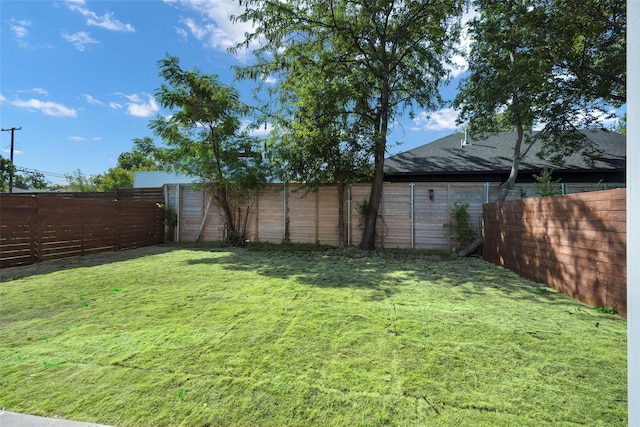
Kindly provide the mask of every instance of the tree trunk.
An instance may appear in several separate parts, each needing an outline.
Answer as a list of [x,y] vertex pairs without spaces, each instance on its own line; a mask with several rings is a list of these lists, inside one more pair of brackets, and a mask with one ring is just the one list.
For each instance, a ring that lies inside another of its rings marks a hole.
[[384,173],[384,158],[386,150],[386,143],[388,127],[388,117],[390,89],[385,84],[380,99],[380,109],[376,119],[375,131],[374,136],[375,140],[374,157],[374,173],[369,202],[369,209],[366,216],[365,221],[362,239],[359,245],[360,249],[370,251],[375,249],[376,226],[380,203],[382,198],[382,194]]
[[480,236],[475,239],[465,248],[458,252],[458,256],[460,257],[464,257],[468,256],[474,252],[479,248],[482,246],[483,240],[482,236]]
[[[508,195],[510,190],[512,190],[515,184],[519,170],[519,168],[522,158],[522,144],[524,137],[524,126],[520,115],[519,102],[519,98],[516,90],[514,87],[513,96],[513,105],[515,112],[517,137],[514,150],[512,165],[508,179],[502,184],[498,195],[496,201],[499,202],[505,201]],[[468,256],[482,246],[482,236],[479,236],[465,248],[458,252],[458,256],[463,257]]]

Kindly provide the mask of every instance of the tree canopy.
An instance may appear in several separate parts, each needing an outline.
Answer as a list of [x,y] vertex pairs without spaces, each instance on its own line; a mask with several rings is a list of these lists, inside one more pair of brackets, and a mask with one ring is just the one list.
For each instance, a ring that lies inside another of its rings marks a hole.
[[[490,0],[477,0],[473,2],[480,15],[471,22],[472,45],[469,60],[469,75],[462,83],[454,105],[460,109],[459,122],[468,121],[469,131],[474,134],[495,130],[508,124],[517,130],[511,175],[504,185],[499,199],[503,199],[515,182],[520,162],[528,152],[535,138],[544,140],[544,149],[537,154],[559,165],[567,155],[578,152],[589,160],[600,153],[579,129],[601,125],[601,117],[607,114],[612,106],[619,106],[625,100],[624,79],[625,58],[624,41],[626,21],[623,2],[612,0],[601,1],[517,0],[494,1]],[[534,136],[529,132],[535,125],[542,130]],[[611,66],[607,68],[605,61],[611,61]]]
[[132,188],[134,184],[134,171],[145,171],[162,170],[161,166],[156,160],[140,151],[135,144],[133,150],[128,152],[124,152],[119,155],[117,165],[109,170],[104,174],[98,175],[92,179],[96,182],[98,191],[113,191],[119,188]]
[[246,9],[234,20],[253,23],[253,31],[237,49],[259,42],[262,46],[256,50],[257,64],[237,69],[239,77],[258,79],[274,74],[281,76],[291,72],[304,74],[305,70],[312,74],[317,70],[328,70],[342,77],[352,99],[348,104],[361,127],[369,129],[369,139],[361,142],[369,144],[373,167],[373,180],[363,235],[360,248],[370,250],[375,248],[376,224],[382,192],[383,169],[390,126],[401,111],[416,106],[429,110],[437,108],[441,102],[439,87],[446,79],[454,44],[458,37],[458,18],[462,11],[463,1],[447,0],[355,0],[308,0],[293,2],[270,0],[246,0],[241,3]]
[[149,124],[156,136],[161,138],[163,145],[157,147],[149,137],[135,140],[137,150],[152,157],[168,169],[181,171],[201,178],[203,184],[219,204],[224,213],[226,224],[226,240],[233,245],[244,245],[246,234],[246,223],[255,191],[265,182],[268,171],[264,164],[259,140],[251,136],[243,128],[241,118],[248,113],[248,108],[239,99],[238,93],[234,88],[220,83],[216,75],[203,73],[196,69],[188,71],[181,68],[177,57],[168,55],[159,61],[160,75],[166,80],[155,93],[158,104],[172,112],[168,117],[160,115]]

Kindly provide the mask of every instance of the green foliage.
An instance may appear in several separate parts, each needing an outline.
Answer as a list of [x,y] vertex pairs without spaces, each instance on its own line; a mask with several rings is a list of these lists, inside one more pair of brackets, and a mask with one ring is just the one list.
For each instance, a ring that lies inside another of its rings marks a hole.
[[[275,110],[281,128],[294,137],[305,136],[300,143],[309,148],[299,159],[292,150],[284,153],[298,172],[309,171],[312,176],[319,178],[326,174],[338,176],[352,173],[345,165],[365,165],[364,158],[369,158],[373,167],[370,208],[360,246],[364,249],[374,249],[377,214],[382,194],[383,167],[390,127],[401,111],[417,107],[431,111],[442,105],[439,88],[446,80],[454,46],[459,34],[458,18],[462,12],[463,0],[439,0],[428,2],[413,0],[399,2],[391,0],[376,1],[310,0],[291,2],[275,2],[264,0],[247,0],[242,2],[246,10],[232,20],[252,23],[252,30],[235,50],[244,49],[259,40],[262,46],[255,51],[257,63],[236,69],[240,78],[258,79],[263,82],[268,76],[279,75],[281,84],[272,95],[280,96],[279,105],[290,105],[294,111]],[[323,156],[313,155],[313,146],[325,136],[328,140],[320,145]],[[299,119],[301,123],[292,123],[293,130],[283,125],[292,118]],[[269,120],[274,114],[274,109],[264,109]],[[318,122],[319,135],[314,135],[313,122]],[[343,175],[346,183],[352,177]],[[284,149],[292,143],[284,141]],[[334,162],[337,170],[328,162]]]
[[618,308],[614,306],[615,307],[597,307],[597,311],[600,313],[610,314],[617,315],[618,313]]
[[71,192],[85,192],[98,191],[99,181],[99,176],[88,176],[82,173],[81,169],[76,169],[73,173],[64,175],[67,182],[65,189]]
[[47,189],[50,184],[43,173],[36,171],[30,171],[22,171],[14,176],[14,187],[25,189],[38,190]]
[[548,196],[562,195],[562,188],[560,183],[561,179],[553,180],[552,173],[552,169],[545,168],[540,175],[533,174],[536,181],[536,194],[537,194],[543,197]]
[[[468,121],[469,131],[473,134],[500,129],[510,125],[517,131],[511,175],[500,193],[503,198],[514,185],[521,161],[527,154],[535,138],[543,140],[543,148],[537,155],[561,166],[567,155],[580,153],[588,163],[601,153],[596,146],[578,129],[602,125],[599,120],[614,106],[620,106],[627,97],[624,86],[626,57],[625,48],[626,18],[624,2],[616,0],[574,2],[535,0],[530,1],[512,0],[499,1],[487,0],[474,0],[474,5],[481,13],[472,21],[470,31],[473,38],[469,60],[469,76],[462,83],[454,105],[460,109],[459,122]],[[528,132],[533,124],[542,125],[542,131],[533,138]]]
[[215,75],[201,73],[197,68],[187,72],[180,67],[178,58],[167,55],[165,59],[159,61],[160,75],[166,80],[156,92],[156,99],[161,106],[170,110],[171,114],[167,116],[159,116],[150,122],[150,128],[165,144],[161,147],[155,146],[150,138],[134,140],[138,151],[170,169],[176,170],[202,178],[202,186],[211,193],[224,212],[226,233],[226,239],[230,244],[240,246],[245,244],[247,222],[256,192],[266,181],[268,170],[263,163],[260,141],[242,130],[241,118],[248,113],[248,107],[239,100],[239,95],[235,88],[221,84]]
[[364,225],[369,212],[371,208],[371,206],[369,200],[365,199],[364,198],[361,202],[357,203],[356,208],[357,211],[359,215],[359,226],[361,229]]
[[0,192],[8,192],[10,176],[15,173],[15,167],[11,161],[11,160],[0,155]]
[[162,170],[161,166],[151,157],[145,154],[135,145],[133,151],[121,153],[118,158],[118,162],[116,166],[109,169],[106,173],[95,178],[98,184],[98,191],[114,191],[120,188],[132,188],[134,183],[134,171],[143,171]]
[[45,175],[38,171],[22,170],[18,170],[11,161],[11,160],[0,155],[0,192],[8,192],[9,186],[10,176],[13,176],[13,187],[16,188],[37,190],[48,188],[50,184],[46,179]]
[[619,133],[623,135],[626,135],[627,120],[627,114],[626,111],[622,118],[619,118],[616,122],[616,123],[612,129],[615,132]]
[[476,238],[476,233],[469,223],[470,216],[468,212],[469,203],[455,202],[454,204],[454,208],[451,213],[451,219],[449,223],[443,225],[449,232],[456,245],[455,252],[456,252],[465,247]]
[[543,295],[547,295],[549,291],[548,287],[544,286],[542,286],[538,285],[537,287],[536,285],[536,292]]
[[114,191],[120,188],[133,188],[133,171],[127,170],[120,167],[109,168],[107,173],[99,176],[97,188],[98,191]]

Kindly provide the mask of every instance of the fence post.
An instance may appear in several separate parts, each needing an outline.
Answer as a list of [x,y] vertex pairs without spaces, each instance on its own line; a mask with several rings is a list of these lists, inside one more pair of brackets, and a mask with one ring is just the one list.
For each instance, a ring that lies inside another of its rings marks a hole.
[[410,207],[411,213],[410,211],[411,223],[410,227],[411,237],[411,248],[415,250],[415,192],[415,185],[412,181],[410,184]]
[[181,219],[181,184],[176,184],[176,222],[177,220],[175,233],[176,235],[176,243],[180,242]]
[[352,244],[352,238],[351,233],[352,235],[352,228],[351,230],[352,224],[352,187],[353,186],[349,185],[347,195],[347,246],[351,246]]
[[288,240],[288,213],[287,215],[288,207],[287,203],[288,195],[288,188],[287,183],[284,183],[283,186],[283,242],[287,242]]

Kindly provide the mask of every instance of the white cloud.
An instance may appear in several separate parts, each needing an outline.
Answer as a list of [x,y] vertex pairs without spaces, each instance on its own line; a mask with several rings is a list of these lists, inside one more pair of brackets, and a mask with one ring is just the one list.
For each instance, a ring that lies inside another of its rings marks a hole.
[[25,38],[28,34],[28,27],[32,24],[30,21],[22,20],[15,20],[11,20],[10,28],[13,33],[15,37],[20,39]]
[[12,19],[10,25],[10,29],[15,37],[19,47],[26,48],[31,47],[29,43],[25,40],[28,35],[29,27],[33,24],[29,21],[23,20],[16,20]]
[[[20,155],[24,154],[24,151],[18,149],[14,149],[13,152],[14,155]],[[10,153],[11,152],[9,148],[4,148],[3,147],[2,152],[6,153]]]
[[112,12],[105,12],[105,14],[101,16],[85,7],[85,2],[76,0],[67,0],[66,4],[70,10],[78,12],[87,18],[87,25],[92,26],[96,26],[113,31],[134,32],[135,30],[131,24],[125,23],[115,18]]
[[[265,124],[267,125],[263,125],[255,129],[250,130],[249,133],[251,136],[258,137],[264,137],[269,135],[273,129],[273,126],[269,123]],[[245,128],[251,123],[249,122],[244,122],[243,124],[243,128]]]
[[64,39],[68,41],[73,45],[76,50],[83,52],[88,44],[96,44],[99,42],[92,38],[91,38],[90,34],[85,32],[79,32],[74,34],[70,34],[64,31],[61,35]]
[[70,141],[77,142],[100,141],[102,139],[99,137],[95,137],[91,138],[80,136],[70,136],[66,138]]
[[0,93],[0,103],[3,103],[7,101],[7,98],[3,95]]
[[185,18],[181,21],[188,29],[191,34],[198,40],[202,42],[204,46],[217,50],[224,51],[230,47],[236,46],[236,42],[226,33],[223,30],[212,23],[207,23],[197,24],[192,18]]
[[[137,117],[150,117],[161,110],[152,95],[144,93],[142,95],[134,94],[129,95],[122,93],[117,93],[117,94],[125,97],[129,101],[126,105],[128,114]],[[112,103],[109,105],[113,108],[121,108],[120,104]]]
[[99,105],[103,105],[105,104],[101,101],[87,94],[83,94],[83,95],[88,103],[90,104]]
[[[595,122],[592,122],[592,125],[598,125],[604,128],[611,128],[615,126],[624,113],[621,109],[612,109],[606,112],[602,111],[594,111],[589,113],[583,112],[576,117],[572,124],[579,127],[584,125],[583,121],[589,116],[595,119]],[[545,128],[545,124],[537,121],[531,129],[535,131],[541,131]]]
[[277,83],[277,79],[275,77],[271,76],[263,76],[262,80],[263,80],[264,83],[269,84],[273,84]]
[[31,91],[38,94],[44,95],[48,95],[48,91],[46,89],[40,88],[33,88]]
[[119,109],[123,108],[122,104],[121,104],[114,102],[109,102],[109,107],[113,109]]
[[[226,0],[163,0],[168,4],[179,6],[195,12],[204,18],[201,22],[197,22],[193,19],[189,18],[184,18],[180,21],[196,39],[202,42],[207,47],[223,51],[240,43],[245,40],[245,33],[250,32],[252,27],[251,23],[244,23],[240,22],[234,23],[228,18],[232,15],[239,15],[245,10],[241,7],[238,2]],[[179,29],[178,32],[182,37],[186,32]]]
[[446,108],[430,114],[425,112],[422,112],[416,116],[413,120],[416,126],[415,126],[410,129],[416,131],[437,130],[453,130],[457,129],[456,120],[458,116],[457,111],[451,108]]
[[476,10],[471,9],[463,14],[461,21],[461,32],[459,41],[457,43],[457,47],[461,52],[461,54],[454,55],[451,59],[453,66],[449,65],[445,67],[451,72],[451,76],[455,78],[466,72],[468,68],[468,64],[466,56],[469,54],[471,47],[472,37],[469,33],[471,21],[480,15]]
[[11,102],[11,105],[21,108],[25,108],[30,110],[39,111],[46,115],[58,117],[77,117],[77,112],[74,108],[67,107],[61,104],[48,101],[44,101],[36,99],[31,99],[29,100],[18,100]]
[[176,32],[181,38],[186,39],[188,38],[188,32],[182,28],[175,27],[176,31]]

